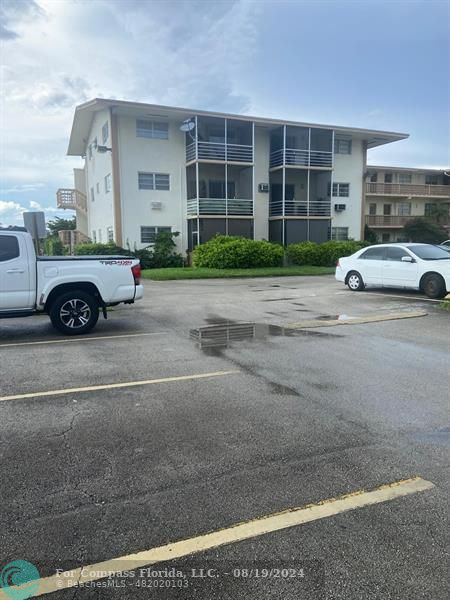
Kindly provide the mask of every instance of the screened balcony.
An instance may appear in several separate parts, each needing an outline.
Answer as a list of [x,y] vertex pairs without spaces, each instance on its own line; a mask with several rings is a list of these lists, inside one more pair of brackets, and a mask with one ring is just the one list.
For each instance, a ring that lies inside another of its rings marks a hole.
[[327,194],[328,186],[331,182],[331,174],[327,173],[309,173],[303,170],[286,172],[284,186],[282,173],[279,169],[271,174],[270,183],[269,216],[298,217],[318,217],[329,218],[331,214],[331,202]]
[[187,216],[213,215],[228,216],[253,216],[253,171],[251,167],[244,167],[233,165],[199,164],[198,169],[198,185],[197,182],[195,165],[188,166],[186,170],[187,174]]
[[210,117],[195,117],[195,126],[191,131],[186,133],[186,162],[189,163],[196,160],[215,162],[248,163],[253,163],[254,158],[253,145],[253,123],[249,122],[230,119]]
[[331,169],[333,166],[333,131],[331,130],[303,127],[283,126],[272,131],[270,149],[270,168],[289,167],[323,169]]

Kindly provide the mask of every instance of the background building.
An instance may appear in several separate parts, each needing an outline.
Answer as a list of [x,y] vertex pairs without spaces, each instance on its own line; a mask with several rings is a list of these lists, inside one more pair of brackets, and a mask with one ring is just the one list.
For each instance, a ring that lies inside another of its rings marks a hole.
[[416,217],[426,217],[445,227],[450,228],[450,178],[446,171],[380,166],[368,166],[365,186],[366,198],[365,222],[377,235],[380,241],[387,242],[394,241],[406,241],[402,231],[405,224]]
[[330,239],[361,238],[363,234],[365,197],[364,182],[368,149],[408,137],[406,134],[277,120],[120,101],[95,99],[76,108],[67,154],[84,157],[84,169],[75,171],[75,186],[73,190],[58,190],[57,206],[74,208],[77,212],[77,229],[97,242],[115,241],[119,245],[140,248],[152,243],[159,230],[179,231],[179,251],[190,249],[219,233],[271,240],[285,244],[306,240],[321,242]]

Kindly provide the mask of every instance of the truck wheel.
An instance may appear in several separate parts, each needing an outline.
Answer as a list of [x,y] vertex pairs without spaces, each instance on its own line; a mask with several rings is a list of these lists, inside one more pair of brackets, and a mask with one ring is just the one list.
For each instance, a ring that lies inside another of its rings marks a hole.
[[52,324],[57,330],[66,335],[78,335],[87,333],[96,325],[99,315],[99,307],[94,297],[83,291],[73,290],[61,295],[55,299],[50,309],[49,314]]

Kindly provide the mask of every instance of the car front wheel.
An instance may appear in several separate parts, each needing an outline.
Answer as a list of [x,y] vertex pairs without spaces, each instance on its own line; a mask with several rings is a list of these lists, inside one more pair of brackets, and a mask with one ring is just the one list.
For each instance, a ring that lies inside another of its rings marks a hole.
[[353,271],[351,272],[350,272],[347,278],[347,284],[350,290],[353,291],[361,291],[365,288],[363,280],[361,276],[358,272],[354,271]]
[[423,290],[427,297],[434,299],[441,298],[445,295],[445,283],[443,279],[440,275],[436,274],[431,274],[426,277],[423,284]]
[[95,298],[86,292],[74,290],[61,295],[53,303],[49,312],[50,319],[54,327],[63,334],[70,335],[79,335],[87,333],[96,325],[99,315],[99,309],[98,304]]

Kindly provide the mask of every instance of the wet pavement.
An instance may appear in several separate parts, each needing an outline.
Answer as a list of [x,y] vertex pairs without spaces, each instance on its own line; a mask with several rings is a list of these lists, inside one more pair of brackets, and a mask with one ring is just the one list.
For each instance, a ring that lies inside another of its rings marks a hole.
[[[85,338],[66,340],[54,332],[45,317],[0,321],[0,457],[1,565],[18,558],[33,562],[43,575],[141,551],[289,509],[419,475],[436,486],[430,491],[224,546],[179,561],[198,568],[232,569],[272,565],[277,568],[303,565],[313,571],[306,584],[277,586],[275,581],[198,581],[189,589],[100,588],[59,591],[48,597],[60,599],[135,598],[270,598],[287,600],[301,598],[389,599],[446,598],[450,596],[446,565],[448,545],[449,388],[450,315],[421,295],[401,292],[350,293],[330,277],[296,277],[252,280],[145,282],[145,299],[134,306],[118,306]],[[331,320],[426,309],[425,317],[325,328]],[[323,321],[325,327],[312,330],[293,329],[292,324],[306,319]],[[11,399],[7,397],[60,389],[55,396]],[[90,391],[72,391],[91,386]]]

